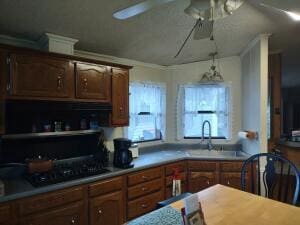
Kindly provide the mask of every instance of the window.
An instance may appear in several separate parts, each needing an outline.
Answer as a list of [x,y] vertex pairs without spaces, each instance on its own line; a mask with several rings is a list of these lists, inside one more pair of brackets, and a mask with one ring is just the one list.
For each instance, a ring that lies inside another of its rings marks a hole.
[[[225,86],[221,85],[195,85],[193,86],[184,86],[183,95],[184,95],[183,99],[184,103],[182,117],[183,115],[183,134],[184,138],[200,138],[202,135],[202,125],[205,120],[208,120],[211,124],[211,132],[212,138],[219,139],[228,139],[230,135],[229,122],[229,88]],[[205,127],[204,133],[207,138],[208,135],[208,126]]]
[[130,125],[127,130],[127,134],[128,138],[135,142],[139,142],[155,140],[159,140],[163,138],[165,127],[165,87],[162,85],[156,84],[130,83],[130,102],[129,106],[130,114]]

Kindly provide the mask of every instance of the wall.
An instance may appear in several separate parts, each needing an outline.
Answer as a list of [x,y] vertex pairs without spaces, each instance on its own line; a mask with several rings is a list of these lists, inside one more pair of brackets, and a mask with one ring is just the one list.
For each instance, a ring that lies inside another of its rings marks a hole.
[[268,87],[268,35],[261,35],[250,43],[241,55],[242,75],[242,129],[245,130],[255,131],[259,133],[259,137],[258,140],[251,141],[247,140],[243,140],[243,150],[250,154],[255,154],[261,152],[267,152],[267,109]]
[[[170,87],[170,91],[167,108],[169,111],[167,119],[167,128],[168,132],[167,139],[168,142],[178,142],[177,138],[176,125],[176,101],[178,89],[178,85],[182,84],[191,83],[195,83],[199,82],[203,73],[208,71],[211,65],[212,61],[205,61],[173,66],[169,67],[170,78],[171,82]],[[240,95],[241,89],[241,66],[240,59],[237,55],[233,57],[223,58],[219,60],[220,70],[225,82],[231,86],[232,105],[231,112],[231,122],[232,120],[231,128],[232,136],[231,140],[213,140],[213,143],[227,144],[232,144],[238,141],[237,137],[237,133],[241,128],[241,99]],[[180,142],[191,143],[199,143],[199,140],[180,140]],[[201,129],[201,124],[199,124],[199,129]]]

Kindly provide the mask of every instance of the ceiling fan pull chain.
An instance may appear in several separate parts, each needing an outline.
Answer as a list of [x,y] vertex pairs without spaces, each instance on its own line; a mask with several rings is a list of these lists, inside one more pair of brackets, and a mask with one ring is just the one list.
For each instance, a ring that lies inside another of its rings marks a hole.
[[182,45],[177,53],[174,57],[175,58],[177,58],[178,54],[179,55],[186,44],[190,37],[193,32],[198,25],[198,23],[201,27],[202,25],[201,18],[199,18],[196,23],[193,27],[191,31],[189,33],[187,37],[184,41]]

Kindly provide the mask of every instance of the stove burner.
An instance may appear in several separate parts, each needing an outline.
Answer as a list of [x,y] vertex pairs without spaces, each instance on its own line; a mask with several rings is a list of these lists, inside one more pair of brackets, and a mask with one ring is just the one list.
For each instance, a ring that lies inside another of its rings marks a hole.
[[35,187],[39,187],[62,182],[81,178],[100,174],[105,173],[110,171],[104,168],[101,163],[92,158],[88,158],[83,160],[70,162],[62,162],[54,166],[54,167],[50,172],[32,174],[28,174],[24,177]]

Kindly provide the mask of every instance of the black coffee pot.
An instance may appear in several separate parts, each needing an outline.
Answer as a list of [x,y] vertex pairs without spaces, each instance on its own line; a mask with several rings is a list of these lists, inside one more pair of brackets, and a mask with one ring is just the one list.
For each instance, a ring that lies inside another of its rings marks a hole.
[[115,167],[124,168],[131,168],[135,165],[131,163],[133,162],[132,152],[128,149],[131,147],[132,143],[133,142],[129,139],[125,138],[117,138],[113,140],[114,142],[114,159],[113,163]]

